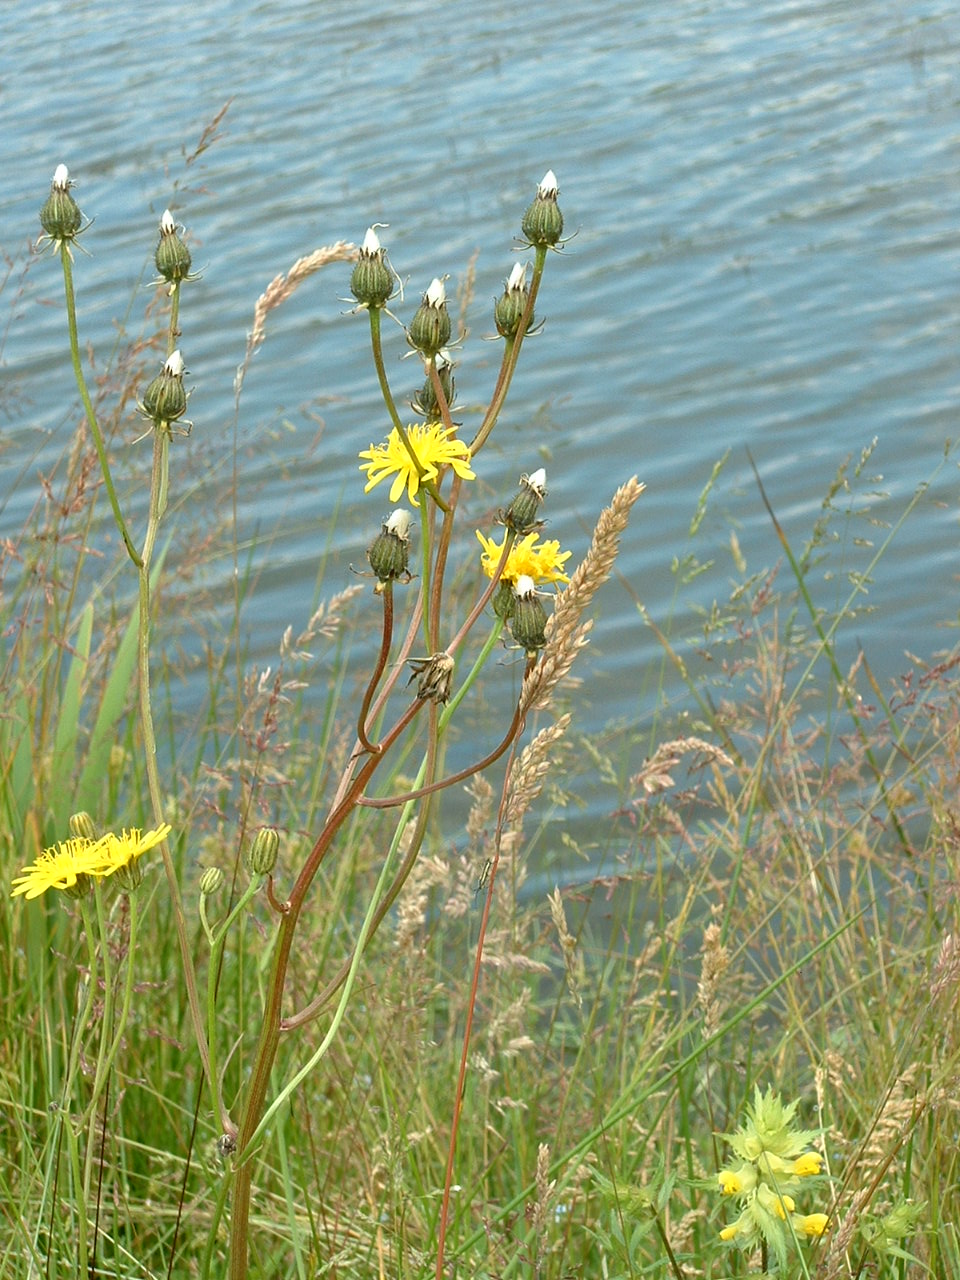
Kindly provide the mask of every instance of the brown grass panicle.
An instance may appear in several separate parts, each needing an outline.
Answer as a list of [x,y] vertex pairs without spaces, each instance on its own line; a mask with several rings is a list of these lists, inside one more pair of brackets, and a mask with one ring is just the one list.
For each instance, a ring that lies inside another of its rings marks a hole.
[[609,506],[601,512],[587,553],[571,577],[570,583],[558,597],[555,609],[546,627],[546,645],[541,658],[525,680],[521,696],[521,706],[525,709],[546,706],[553,690],[569,671],[577,654],[586,644],[591,621],[580,622],[581,618],[597,591],[610,575],[619,547],[620,537],[626,527],[632,507],[646,487],[633,476],[617,490]]

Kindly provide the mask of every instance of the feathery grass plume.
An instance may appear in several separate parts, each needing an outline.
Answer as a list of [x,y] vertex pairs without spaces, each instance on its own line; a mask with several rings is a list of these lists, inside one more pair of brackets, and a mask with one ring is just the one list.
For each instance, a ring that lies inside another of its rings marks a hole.
[[697,996],[698,1002],[703,1012],[703,1034],[705,1039],[713,1035],[719,1025],[721,1013],[721,1005],[716,996],[723,976],[730,963],[729,949],[723,944],[721,927],[714,923],[707,925],[704,935],[702,954],[701,975],[698,983]]
[[580,990],[583,964],[581,959],[578,962],[576,938],[569,932],[561,894],[559,888],[555,887],[554,892],[547,897],[553,924],[557,931],[565,968],[567,987],[579,1010],[582,1010],[582,995]]
[[581,624],[580,619],[599,588],[609,576],[619,549],[619,539],[627,524],[631,508],[646,487],[634,476],[617,490],[609,506],[601,512],[587,554],[572,576],[569,585],[559,596],[546,629],[547,643],[540,661],[524,681],[520,704],[526,709],[545,706],[553,690],[568,672],[578,652],[587,643],[586,636],[592,625],[590,619]]
[[518,832],[527,810],[540,793],[551,763],[550,758],[551,748],[564,735],[572,717],[566,713],[553,724],[541,730],[521,753],[511,773],[507,791],[503,822],[504,833]]
[[267,315],[286,301],[306,279],[331,262],[356,261],[359,255],[358,247],[350,242],[339,240],[334,245],[318,248],[311,253],[296,260],[285,274],[278,274],[259,297],[255,306],[253,327],[248,336],[244,360],[238,368],[234,383],[235,396],[239,398],[244,378],[252,357],[265,338],[265,327]]
[[541,1274],[547,1247],[547,1233],[548,1213],[555,1182],[549,1179],[550,1148],[548,1143],[540,1143],[538,1147],[535,1180],[536,1198],[531,1211],[532,1225],[537,1243],[535,1270],[537,1277]]

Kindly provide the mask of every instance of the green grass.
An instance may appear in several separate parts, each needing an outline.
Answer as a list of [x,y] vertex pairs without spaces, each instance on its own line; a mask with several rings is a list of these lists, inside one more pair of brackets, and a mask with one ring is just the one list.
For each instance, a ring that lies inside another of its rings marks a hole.
[[[637,598],[637,627],[652,626],[663,648],[659,687],[649,688],[650,726],[578,738],[576,691],[563,694],[574,724],[552,757],[543,796],[506,831],[476,1001],[470,984],[503,766],[470,786],[469,815],[448,800],[434,805],[423,848],[400,898],[366,952],[330,1052],[281,1107],[253,1158],[250,1275],[426,1278],[435,1274],[444,1179],[466,1017],[474,1010],[446,1240],[447,1274],[487,1277],[723,1277],[761,1274],[762,1260],[719,1243],[719,1230],[737,1215],[715,1179],[756,1083],[799,1102],[801,1123],[820,1132],[828,1177],[811,1186],[798,1210],[831,1214],[829,1233],[790,1252],[789,1276],[960,1276],[957,1131],[960,835],[960,688],[957,651],[924,654],[893,688],[880,688],[865,661],[844,673],[835,655],[856,626],[865,581],[900,528],[892,527],[841,590],[827,580],[820,557],[840,554],[857,506],[866,456],[834,476],[807,546],[793,549],[770,510],[771,571],[740,564],[735,584],[701,557],[717,465],[677,556],[674,618],[654,619]],[[81,1203],[70,1168],[69,1118],[83,1112],[103,1035],[103,994],[92,1000],[70,1098],[63,1099],[90,960],[78,903],[63,895],[0,901],[0,1275],[72,1277],[82,1214],[96,1276],[223,1276],[232,1188],[188,1015],[170,893],[158,863],[142,884],[132,1009],[95,1123],[78,1134],[82,1156],[93,1141],[91,1194]],[[64,834],[70,813],[87,807],[104,826],[152,823],[134,695],[130,595],[116,563],[91,556],[105,544],[107,509],[93,486],[90,440],[78,434],[16,541],[24,561],[0,580],[0,848],[7,877]],[[338,597],[341,584],[318,580],[314,631],[266,682],[252,677],[236,647],[257,594],[251,547],[227,635],[211,628],[206,641],[207,701],[185,724],[177,707],[178,659],[156,624],[153,701],[161,754],[171,762],[163,797],[201,990],[210,954],[197,913],[198,867],[222,866],[227,884],[207,907],[215,920],[244,888],[243,834],[268,820],[283,833],[277,892],[282,897],[312,845],[350,751],[365,672],[357,654],[378,641],[367,594]],[[313,885],[296,940],[286,1004],[302,1006],[348,961],[394,834],[389,812],[353,814]],[[267,993],[275,917],[261,891],[226,941],[215,1009],[223,1098],[232,1115],[243,1097]],[[599,777],[611,804],[607,829],[590,833],[605,863],[587,882],[562,877],[577,848],[552,849],[584,769]],[[330,1024],[334,1006],[280,1048],[268,1097],[310,1056]],[[128,404],[155,359],[141,340],[115,357],[111,403]],[[126,973],[130,903],[108,893],[104,935],[115,978]],[[695,638],[684,632],[688,586],[724,578]],[[377,794],[410,787],[419,758],[398,754]],[[554,901],[528,889],[534,860],[558,877]],[[665,707],[668,670],[684,677],[687,716]],[[895,1238],[884,1215],[906,1203],[918,1209],[916,1224]],[[155,560],[155,590],[173,592],[176,550]],[[448,601],[452,613],[470,606],[465,581]],[[181,515],[175,541],[192,544]],[[213,548],[227,525],[200,540]]]

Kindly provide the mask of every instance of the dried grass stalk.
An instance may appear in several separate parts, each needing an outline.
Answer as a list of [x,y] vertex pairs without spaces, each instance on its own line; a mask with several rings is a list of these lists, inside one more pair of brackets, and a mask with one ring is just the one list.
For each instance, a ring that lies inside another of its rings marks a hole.
[[321,247],[295,261],[286,273],[277,275],[258,299],[255,307],[253,327],[249,334],[243,363],[238,367],[235,383],[235,395],[239,396],[245,374],[253,355],[265,339],[266,316],[286,301],[303,282],[323,267],[332,262],[357,260],[359,252],[355,245],[341,240],[330,246]]

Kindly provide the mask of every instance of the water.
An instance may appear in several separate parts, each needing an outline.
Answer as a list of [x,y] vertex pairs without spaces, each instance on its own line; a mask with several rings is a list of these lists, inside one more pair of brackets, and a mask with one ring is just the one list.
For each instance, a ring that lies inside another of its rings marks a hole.
[[[358,242],[371,221],[390,224],[382,234],[414,300],[436,273],[458,277],[479,248],[473,333],[457,373],[461,400],[474,406],[489,392],[498,351],[477,337],[492,330],[488,305],[511,268],[521,213],[547,167],[556,170],[571,243],[551,261],[538,308],[547,328],[530,346],[494,445],[483,458],[484,506],[504,501],[520,471],[549,466],[551,532],[581,555],[596,513],[619,481],[635,471],[647,484],[618,565],[625,581],[604,591],[578,724],[592,730],[622,718],[642,729],[654,716],[658,643],[639,618],[632,594],[682,643],[695,629],[694,609],[726,595],[735,573],[731,528],[751,572],[773,566],[781,552],[749,468],[748,447],[789,538],[803,545],[837,465],[877,439],[857,503],[866,512],[811,580],[825,608],[846,597],[846,569],[862,569],[913,491],[933,474],[956,427],[960,364],[956,299],[960,258],[960,16],[952,3],[739,2],[558,5],[296,3],[135,6],[67,1],[1,8],[0,246],[12,254],[37,232],[36,215],[57,162],[68,163],[82,208],[97,217],[77,266],[82,334],[103,351],[137,281],[149,278],[158,216],[168,204],[189,227],[203,280],[185,294],[182,344],[192,376],[194,436],[174,454],[180,495],[194,511],[232,466],[232,383],[258,294],[302,253],[341,237]],[[244,617],[251,663],[274,662],[281,630],[308,617],[329,510],[341,505],[326,589],[344,585],[387,504],[379,492],[362,499],[355,453],[385,432],[360,318],[346,316],[347,269],[327,269],[275,315],[246,381],[237,441],[242,475],[239,538],[264,537],[258,591]],[[926,656],[951,643],[956,612],[956,470],[951,459],[879,564],[855,632],[882,683],[907,667],[906,648]],[[55,266],[48,261],[31,270],[4,348],[4,380],[20,408],[1,424],[0,530],[15,533],[34,500],[36,472],[62,449],[71,392]],[[689,549],[687,528],[715,460],[730,451],[694,549],[715,567],[676,592],[671,560]],[[226,547],[198,586],[229,605],[231,562]],[[187,168],[183,158],[229,98],[220,138]],[[419,382],[393,339],[388,360],[401,395]],[[588,816],[613,806],[610,790],[585,791]],[[200,682],[179,690],[187,707],[204,693]]]

